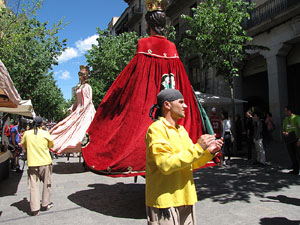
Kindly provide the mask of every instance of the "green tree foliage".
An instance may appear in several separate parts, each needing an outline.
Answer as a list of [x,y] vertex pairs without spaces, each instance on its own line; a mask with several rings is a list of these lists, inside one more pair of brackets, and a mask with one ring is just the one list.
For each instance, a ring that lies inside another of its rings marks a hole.
[[[48,74],[50,75],[44,76],[40,79],[31,93],[32,95],[32,102],[34,106],[34,110],[44,117],[50,119],[54,119],[55,121],[59,121],[65,117],[66,109],[68,106],[67,102],[64,99],[61,90],[57,87],[56,82],[53,77],[52,74]],[[45,102],[45,99],[47,99],[47,102]]]
[[[228,84],[231,92],[233,119],[235,118],[234,95],[234,77],[239,76],[239,69],[246,56],[246,49],[250,49],[247,43],[253,39],[248,36],[242,25],[244,20],[250,19],[249,11],[252,10],[252,5],[245,1],[241,0],[207,0],[201,2],[197,7],[193,9],[194,13],[193,17],[185,15],[182,16],[187,22],[189,28],[186,33],[187,36],[180,45],[185,50],[185,54],[190,54],[192,53],[201,54],[203,62],[203,69],[207,69],[210,67],[216,68],[217,75],[222,75]],[[235,120],[233,120],[233,130],[235,130]],[[236,147],[234,141],[234,148]]]
[[96,107],[100,104],[107,91],[113,82],[122,70],[123,70],[133,57],[136,51],[137,41],[138,43],[139,37],[133,32],[126,32],[121,34],[117,36],[113,36],[106,30],[101,30],[97,27],[97,32],[99,36],[97,40],[98,44],[92,46],[92,47],[85,56],[87,59],[88,65],[92,67],[89,82],[92,87],[93,91],[93,102]]
[[243,20],[251,18],[248,13],[252,7],[248,2],[241,0],[207,0],[200,3],[197,7],[193,9],[194,13],[193,17],[185,15],[181,16],[188,22],[189,29],[187,32],[188,37],[184,39],[181,45],[186,51],[186,53],[200,53],[204,62],[204,68],[214,67],[217,71],[217,75],[222,75],[228,83],[231,88],[233,87],[233,78],[239,74],[239,67],[245,56],[245,48],[247,41],[251,41],[251,37],[247,36],[246,31],[243,29],[242,24]]
[[62,96],[61,90],[57,87],[52,75],[48,72],[51,67],[58,64],[57,58],[65,48],[66,40],[60,41],[57,35],[64,25],[61,20],[48,29],[48,22],[41,22],[36,19],[35,13],[40,6],[41,1],[33,1],[34,3],[30,10],[23,5],[21,10],[18,8],[17,12],[12,12],[11,9],[0,9],[0,57],[7,68],[14,83],[22,99],[27,99],[31,97],[36,113],[48,119],[60,119],[63,115],[62,108],[66,103]]

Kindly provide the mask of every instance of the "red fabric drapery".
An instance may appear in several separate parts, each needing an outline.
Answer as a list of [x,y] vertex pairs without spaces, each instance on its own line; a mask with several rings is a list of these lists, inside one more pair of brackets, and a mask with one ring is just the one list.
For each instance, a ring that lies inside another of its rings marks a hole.
[[161,89],[161,78],[163,74],[174,74],[175,78],[175,88],[181,91],[188,107],[186,111],[186,117],[178,123],[184,125],[191,138],[195,143],[202,133],[201,119],[194,94],[183,65],[179,58],[175,45],[163,37],[153,36],[149,38],[144,38],[139,41],[136,54],[132,60],[120,74],[110,88],[97,110],[95,117],[87,131],[89,138],[89,142],[87,146],[82,148],[82,153],[86,164],[92,171],[111,176],[135,176],[144,174],[146,155],[145,136],[148,128],[152,121],[149,116],[149,111],[152,105],[156,103],[156,97]]

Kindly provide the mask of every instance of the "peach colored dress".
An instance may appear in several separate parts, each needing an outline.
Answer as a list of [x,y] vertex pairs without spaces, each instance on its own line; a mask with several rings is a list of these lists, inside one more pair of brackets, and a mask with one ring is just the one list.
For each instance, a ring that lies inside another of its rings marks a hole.
[[76,90],[76,101],[72,107],[72,113],[53,127],[50,132],[54,139],[54,146],[51,150],[58,153],[81,152],[81,142],[84,136],[86,131],[91,123],[93,119],[95,114],[95,110],[94,106],[92,102],[92,90],[90,84],[85,84]]

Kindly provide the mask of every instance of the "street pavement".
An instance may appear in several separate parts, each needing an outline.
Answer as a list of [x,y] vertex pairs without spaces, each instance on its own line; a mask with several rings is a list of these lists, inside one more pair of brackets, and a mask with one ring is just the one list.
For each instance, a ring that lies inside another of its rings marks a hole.
[[[26,225],[45,224],[50,225],[67,224],[97,225],[122,224],[127,225],[146,224],[146,218],[144,202],[145,179],[139,176],[136,184],[133,178],[112,178],[95,174],[84,170],[78,157],[71,157],[68,162],[67,157],[60,157],[53,161],[54,166],[52,180],[53,185],[51,198],[54,204],[53,208],[45,212],[41,212],[39,216],[30,216],[29,193],[27,186],[27,171],[19,175],[11,170],[9,178],[0,183],[0,224],[15,224]],[[268,166],[253,165],[246,160],[244,152],[238,152],[237,156],[232,158],[230,165],[221,167],[213,167],[197,170],[194,174],[198,198],[196,205],[197,225],[254,225],[258,224],[265,225],[300,225],[300,176],[288,174],[287,169],[290,165],[286,151],[281,143],[272,143],[267,149],[267,158],[272,164]]]

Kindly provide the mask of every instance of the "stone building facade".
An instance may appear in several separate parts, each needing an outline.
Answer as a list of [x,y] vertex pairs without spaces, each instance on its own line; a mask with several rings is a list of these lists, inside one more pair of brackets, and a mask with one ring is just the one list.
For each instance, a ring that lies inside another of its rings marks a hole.
[[254,51],[248,60],[243,70],[239,84],[242,88],[239,94],[243,99],[248,100],[247,108],[252,107],[265,112],[269,111],[273,114],[273,118],[278,128],[275,133],[276,139],[281,139],[281,131],[284,114],[283,110],[286,105],[290,105],[294,106],[294,112],[300,115],[300,90],[297,84],[300,83],[300,18],[300,1],[296,0],[256,0],[258,1],[251,1],[256,3],[256,7],[251,13],[251,19],[245,25],[247,32],[253,39],[252,44],[264,46],[270,49],[266,51]]
[[110,30],[113,35],[117,35],[124,32],[134,31],[138,34],[136,35],[142,36],[146,35],[146,23],[144,19],[144,16],[146,13],[145,5],[144,0],[123,0],[128,3],[128,6],[113,26],[111,26],[109,30]]

